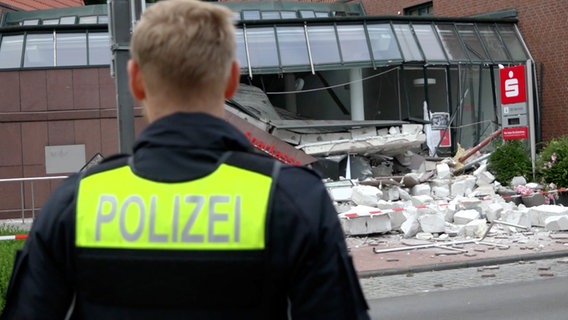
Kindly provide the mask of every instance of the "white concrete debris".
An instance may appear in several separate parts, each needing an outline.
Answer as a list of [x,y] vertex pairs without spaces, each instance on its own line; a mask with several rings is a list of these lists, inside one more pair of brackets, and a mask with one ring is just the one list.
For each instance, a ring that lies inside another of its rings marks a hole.
[[385,189],[381,190],[383,191],[382,199],[386,201],[395,201],[399,199],[400,199],[400,195],[399,188],[387,188],[389,189]]
[[[509,210],[502,212],[500,221],[501,220],[510,223],[523,226],[530,228],[531,226],[531,220],[529,216],[528,210],[526,208],[524,209],[520,208],[522,209],[516,210]],[[515,229],[517,228],[512,227],[514,232],[515,231],[519,231]]]
[[488,228],[487,221],[484,219],[477,219],[469,222],[465,225],[464,230],[463,228],[466,237],[473,237],[480,238],[484,235]]
[[532,226],[544,227],[546,223],[545,222],[546,218],[554,216],[563,216],[568,215],[568,207],[559,206],[551,205],[542,205],[538,206],[529,208],[528,213]]
[[455,224],[459,224],[464,225],[472,221],[480,218],[480,214],[479,211],[472,209],[468,210],[461,210],[457,212],[453,215],[453,219]]
[[545,229],[549,231],[564,231],[568,230],[568,216],[550,216],[545,219]]
[[522,176],[516,176],[515,178],[514,176],[511,182],[511,186],[513,187],[516,187],[520,185],[526,185],[527,183],[526,179]]
[[[383,177],[376,184],[365,181],[365,185],[360,185],[358,180],[349,180],[354,185],[350,186],[344,182],[337,184],[326,184],[338,213],[344,233],[348,235],[363,235],[393,231],[400,232],[404,238],[439,238],[441,234],[445,238],[456,236],[483,237],[491,221],[502,221],[526,227],[543,227],[549,232],[568,231],[568,207],[556,205],[539,205],[530,207],[519,202],[511,201],[511,196],[517,196],[514,191],[502,187],[487,169],[485,163],[480,166],[470,175],[465,174],[460,176],[452,177],[452,165],[443,162],[427,166],[432,169],[424,173],[413,172],[387,180]],[[514,233],[526,230],[504,225],[493,228],[491,232]],[[351,134],[368,137],[374,133],[363,130],[352,130]],[[402,129],[402,133],[413,133],[417,128],[410,126]],[[514,183],[528,185],[523,177],[515,177]],[[385,129],[377,131],[378,135],[392,135]]]
[[443,233],[445,230],[445,219],[444,215],[435,213],[437,214],[424,214],[419,216],[418,219],[422,231],[429,233]]
[[434,200],[431,196],[427,195],[420,195],[416,196],[412,196],[411,199],[413,205],[419,207],[417,206],[422,206],[433,203],[434,201]]
[[419,221],[415,218],[417,217],[410,216],[401,226],[401,231],[402,231],[405,238],[409,238],[413,237],[418,233],[420,229],[420,226]]
[[411,194],[414,196],[421,196],[425,195],[430,196],[431,192],[431,189],[429,184],[424,183],[422,184],[418,184],[411,188]]
[[485,215],[487,220],[491,222],[495,220],[499,220],[504,209],[503,205],[499,203],[492,203],[487,206],[487,207],[485,211]]
[[391,222],[391,226],[392,230],[401,230],[401,227],[403,223],[407,220],[404,210],[391,210],[388,214],[389,217]]
[[342,213],[338,215],[343,230],[346,235],[356,235],[378,233],[388,232],[388,231],[392,230],[391,221],[389,215],[374,207],[359,205],[346,212]]
[[363,185],[359,185],[352,188],[352,200],[355,204],[360,205],[372,206],[376,206],[378,202],[382,197],[382,191],[376,187],[372,186]]

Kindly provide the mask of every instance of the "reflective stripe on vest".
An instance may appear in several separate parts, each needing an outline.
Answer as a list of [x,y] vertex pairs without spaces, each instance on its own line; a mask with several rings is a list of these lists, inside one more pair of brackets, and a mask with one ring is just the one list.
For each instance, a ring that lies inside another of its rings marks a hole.
[[143,249],[188,250],[244,250],[265,249],[265,225],[272,177],[226,164],[221,164],[216,171],[205,177],[193,181],[169,183],[153,181],[136,176],[131,170],[129,165],[87,176],[81,180],[78,193],[76,212],[76,233],[75,242],[77,247],[93,248]]

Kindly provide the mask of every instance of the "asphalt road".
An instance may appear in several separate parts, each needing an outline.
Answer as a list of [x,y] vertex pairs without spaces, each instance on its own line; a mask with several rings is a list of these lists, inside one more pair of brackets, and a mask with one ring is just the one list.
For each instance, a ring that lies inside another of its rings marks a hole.
[[536,280],[487,286],[430,292],[410,295],[368,300],[371,310],[371,319],[400,320],[456,320],[526,320],[568,320],[568,276]]

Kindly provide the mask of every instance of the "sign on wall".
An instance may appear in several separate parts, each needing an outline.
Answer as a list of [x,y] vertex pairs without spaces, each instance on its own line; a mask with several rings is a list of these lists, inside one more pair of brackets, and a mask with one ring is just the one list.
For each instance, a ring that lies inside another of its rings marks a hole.
[[84,143],[79,145],[72,145],[50,146],[45,146],[45,154],[46,174],[57,174],[78,172],[85,164],[85,147]]

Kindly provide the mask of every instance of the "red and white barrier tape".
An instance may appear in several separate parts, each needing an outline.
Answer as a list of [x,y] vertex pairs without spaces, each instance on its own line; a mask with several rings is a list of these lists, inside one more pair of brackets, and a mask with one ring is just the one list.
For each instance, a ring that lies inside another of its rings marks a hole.
[[24,240],[28,238],[28,235],[26,234],[18,234],[16,235],[4,235],[0,236],[0,241],[9,240]]

